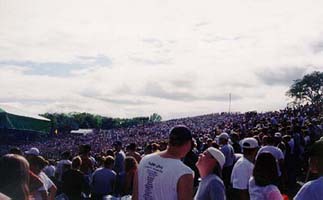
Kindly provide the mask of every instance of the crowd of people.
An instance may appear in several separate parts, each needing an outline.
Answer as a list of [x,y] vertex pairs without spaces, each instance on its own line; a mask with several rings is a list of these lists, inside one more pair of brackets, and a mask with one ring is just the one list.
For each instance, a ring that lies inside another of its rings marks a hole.
[[118,197],[137,199],[224,199],[321,199],[323,191],[318,188],[323,188],[323,109],[321,105],[305,105],[298,107],[263,113],[250,112],[246,113],[229,113],[205,115],[196,117],[177,119],[150,124],[143,124],[127,128],[101,130],[95,134],[82,136],[70,135],[60,135],[45,141],[22,144],[17,147],[7,145],[2,147],[0,163],[0,198],[7,196],[14,199],[100,199]]

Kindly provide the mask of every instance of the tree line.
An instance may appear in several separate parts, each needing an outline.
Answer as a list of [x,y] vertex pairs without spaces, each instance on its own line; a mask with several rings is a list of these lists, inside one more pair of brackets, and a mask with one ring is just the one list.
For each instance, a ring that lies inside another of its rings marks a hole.
[[318,71],[314,71],[314,72],[304,75],[303,78],[294,80],[293,84],[291,85],[289,89],[286,93],[286,95],[294,99],[294,104],[297,105],[307,103],[319,105],[323,105],[323,72]]
[[143,124],[153,123],[161,121],[162,117],[158,114],[154,113],[148,117],[123,118],[114,118],[83,112],[84,113],[72,112],[70,113],[45,113],[40,115],[51,120],[51,126],[52,132],[66,133],[72,130],[83,129],[104,129],[123,128]]

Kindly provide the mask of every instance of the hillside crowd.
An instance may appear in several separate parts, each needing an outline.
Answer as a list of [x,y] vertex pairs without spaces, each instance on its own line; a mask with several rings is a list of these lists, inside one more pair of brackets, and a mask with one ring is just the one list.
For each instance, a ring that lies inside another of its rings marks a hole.
[[97,134],[81,135],[60,135],[44,141],[12,146],[7,145],[2,147],[0,163],[0,199],[89,199],[111,199],[115,198],[134,199],[269,199],[322,199],[323,193],[323,108],[318,105],[305,105],[298,107],[263,113],[251,112],[247,113],[213,114],[194,117],[177,119],[150,124],[143,124],[127,128],[100,130]]

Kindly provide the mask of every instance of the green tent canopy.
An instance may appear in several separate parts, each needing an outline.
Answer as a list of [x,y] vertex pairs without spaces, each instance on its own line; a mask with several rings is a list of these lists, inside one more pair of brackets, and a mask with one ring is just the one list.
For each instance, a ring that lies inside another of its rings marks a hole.
[[46,118],[36,115],[28,114],[12,108],[5,108],[1,105],[0,112],[0,128],[3,129],[10,129],[22,131],[29,131],[38,132],[42,134],[47,134],[50,132],[51,124],[50,120]]

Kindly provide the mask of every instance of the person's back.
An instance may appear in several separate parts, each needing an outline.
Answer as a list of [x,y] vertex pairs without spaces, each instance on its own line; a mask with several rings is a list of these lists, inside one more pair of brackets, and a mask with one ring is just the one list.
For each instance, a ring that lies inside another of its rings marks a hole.
[[137,152],[130,152],[125,155],[127,156],[131,156],[135,158],[138,163],[140,162],[142,158],[141,157],[139,153]]
[[63,174],[62,179],[62,189],[63,193],[67,195],[70,199],[79,199],[84,188],[85,182],[84,178],[84,174],[80,171],[75,169],[70,169]]
[[253,200],[282,200],[282,195],[281,195],[279,190],[278,187],[272,184],[264,186],[259,186],[255,184],[255,181],[253,177],[252,177],[249,182],[249,189],[250,199]]
[[170,130],[168,145],[167,150],[146,156],[141,161],[138,168],[138,172],[134,180],[134,186],[132,198],[135,200],[140,200],[144,199],[151,200],[189,200],[193,198],[193,181],[194,175],[192,170],[183,163],[180,159],[184,157],[189,151],[191,149],[192,137],[191,131],[186,126],[176,126]]
[[81,165],[81,161],[82,162],[80,157],[74,157],[72,163],[72,169],[70,169],[63,174],[62,177],[62,189],[63,193],[67,195],[70,200],[76,200],[81,198],[81,194],[85,189],[85,180],[84,175],[79,169]]
[[142,157],[141,156],[136,150],[137,146],[135,143],[132,143],[128,145],[127,148],[127,152],[126,156],[131,156],[135,158],[137,162],[138,163],[139,163]]
[[80,156],[82,160],[82,164],[80,168],[80,172],[81,170],[85,175],[89,175],[92,172],[93,166],[91,159],[86,155],[82,155]]
[[242,157],[236,162],[232,171],[231,180],[231,182],[233,186],[233,188],[243,190],[248,189],[248,184],[250,176],[251,177],[254,166],[254,164],[244,157]]
[[282,163],[284,159],[284,155],[282,151],[277,147],[271,145],[268,145],[261,147],[258,152],[256,158],[262,153],[264,152],[268,152],[272,154],[275,158],[277,163],[278,175],[279,176],[281,176],[282,172],[281,171],[281,165],[280,167],[281,161]]
[[226,161],[224,165],[224,167],[228,167],[233,166],[234,162],[235,159],[234,154],[235,153],[233,148],[230,144],[226,144],[224,145],[220,148],[221,152],[225,155]]
[[115,163],[114,170],[117,172],[115,173],[120,173],[124,172],[124,161],[126,157],[125,153],[121,150],[115,153]]
[[69,159],[70,155],[70,152],[68,151],[64,151],[66,152],[63,152],[61,156],[62,156],[62,159],[57,163],[56,168],[55,175],[58,181],[61,181],[63,173],[67,171],[67,170],[71,168],[70,167],[72,163]]
[[100,168],[97,169],[92,175],[91,187],[92,195],[92,199],[96,199],[100,200],[104,197],[102,196],[108,195],[113,193],[116,181],[117,174],[112,169],[114,165],[115,161],[113,157],[111,156],[107,156],[104,160],[104,167]]
[[146,156],[141,160],[138,171],[138,182],[146,184],[139,184],[139,199],[152,199],[159,200],[164,199],[166,200],[177,199],[177,183],[180,177],[186,174],[191,174],[192,170],[188,167],[182,163],[182,161],[178,159],[166,158],[161,157],[159,154],[152,154]]
[[53,180],[53,179],[55,176],[55,171],[56,169],[54,165],[47,165],[43,170],[46,175]]
[[67,171],[70,167],[72,163],[70,160],[64,159],[62,160],[60,160],[57,164],[55,173],[56,175],[57,180],[60,181],[61,181],[63,173]]
[[243,157],[240,158],[235,164],[233,168],[231,176],[231,180],[233,191],[234,199],[240,199],[242,200],[249,199],[248,187],[249,185],[249,180],[252,175],[254,167],[253,161],[257,152],[258,144],[257,140],[253,138],[246,138],[242,141],[243,153]]
[[116,186],[115,191],[116,195],[121,195],[122,193],[123,187],[125,180],[125,166],[124,161],[126,156],[123,150],[122,149],[122,142],[120,141],[116,141],[113,145],[115,149],[115,160],[113,169],[116,173],[117,175],[116,182]]
[[93,173],[92,178],[92,182],[91,184],[92,192],[96,194],[104,195],[111,194],[113,191],[114,184],[116,179],[116,174],[113,170],[105,168],[99,168]]
[[249,191],[250,199],[253,200],[282,200],[282,196],[280,192],[280,191],[276,185],[279,177],[278,174],[277,165],[275,157],[270,153],[268,152],[263,152],[257,157],[253,171],[253,175],[250,179],[249,182]]

